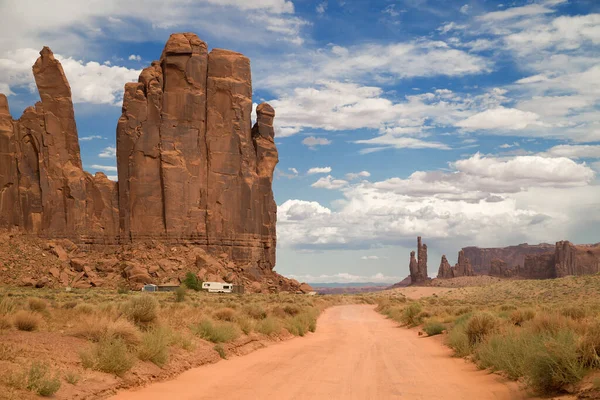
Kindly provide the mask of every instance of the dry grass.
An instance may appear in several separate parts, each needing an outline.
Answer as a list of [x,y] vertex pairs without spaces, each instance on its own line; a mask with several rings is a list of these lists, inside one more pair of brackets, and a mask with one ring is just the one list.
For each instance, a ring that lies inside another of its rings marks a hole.
[[41,312],[45,311],[47,307],[47,303],[43,300],[38,298],[29,298],[28,301],[28,306],[31,311]]
[[169,347],[172,342],[172,333],[169,328],[161,327],[157,327],[143,334],[141,343],[137,350],[139,358],[144,361],[150,361],[162,368],[168,361],[169,357]]
[[25,331],[30,331],[28,332],[34,331],[38,329],[41,323],[41,319],[38,315],[34,313],[29,311],[22,310],[17,312],[14,316],[14,325],[18,330]]
[[[502,280],[487,286],[456,288],[440,295],[420,299],[406,305],[401,300],[390,298],[384,294],[378,294],[378,311],[402,324],[409,325],[419,325],[425,320],[424,328],[431,328],[432,321],[441,321],[449,329],[445,340],[458,357],[469,357],[481,367],[500,372],[513,379],[522,380],[537,392],[546,394],[558,392],[579,382],[591,370],[600,370],[600,275],[594,275],[541,281],[521,280]],[[435,322],[437,331],[443,328]]]
[[93,369],[104,372],[114,374],[121,377],[135,365],[135,358],[125,342],[119,339],[103,339],[90,349],[80,353],[82,363],[85,368]]
[[120,339],[130,346],[134,346],[140,342],[140,333],[136,326],[127,320],[121,318],[114,320],[105,316],[93,315],[82,318],[73,332],[73,336],[84,338],[94,342],[99,342],[105,339]]

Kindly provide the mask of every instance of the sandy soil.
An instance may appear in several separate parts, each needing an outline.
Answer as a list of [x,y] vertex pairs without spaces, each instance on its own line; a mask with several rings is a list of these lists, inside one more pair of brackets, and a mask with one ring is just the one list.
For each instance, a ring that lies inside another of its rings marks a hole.
[[122,392],[111,398],[116,400],[189,399],[213,399],[218,398],[241,399],[407,399],[499,399],[514,400],[526,398],[516,385],[496,375],[477,370],[473,364],[451,357],[451,351],[440,343],[439,337],[427,338],[418,336],[415,331],[402,328],[374,311],[373,306],[352,305],[335,307],[326,310],[320,318],[317,332],[306,337],[294,339],[259,350],[249,355],[190,370],[171,381],[153,384],[142,389]]

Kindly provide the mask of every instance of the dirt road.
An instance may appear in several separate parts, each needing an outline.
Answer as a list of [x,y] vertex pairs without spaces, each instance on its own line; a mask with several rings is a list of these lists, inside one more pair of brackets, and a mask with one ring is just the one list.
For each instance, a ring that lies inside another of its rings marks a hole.
[[248,355],[187,371],[172,381],[157,383],[136,391],[123,392],[112,398],[117,400],[200,399],[362,399],[459,399],[472,400],[501,399],[512,400],[525,398],[514,383],[477,369],[471,364],[463,360],[450,357],[450,350],[441,345],[438,339],[419,337],[416,332],[405,329],[375,312],[372,306],[353,305],[330,308],[319,319],[317,332],[306,337],[294,339],[262,349]]

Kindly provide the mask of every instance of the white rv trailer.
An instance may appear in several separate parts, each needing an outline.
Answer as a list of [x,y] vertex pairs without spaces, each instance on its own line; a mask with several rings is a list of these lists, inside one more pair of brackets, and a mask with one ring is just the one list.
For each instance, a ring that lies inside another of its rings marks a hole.
[[206,290],[211,293],[232,293],[233,289],[233,285],[232,283],[210,282],[203,282],[202,285],[202,289]]

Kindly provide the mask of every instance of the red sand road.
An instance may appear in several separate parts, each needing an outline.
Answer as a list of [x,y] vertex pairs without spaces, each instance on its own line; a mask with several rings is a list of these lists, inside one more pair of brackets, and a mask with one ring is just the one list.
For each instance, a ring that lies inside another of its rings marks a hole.
[[435,338],[419,337],[415,331],[402,328],[374,311],[373,306],[351,305],[330,308],[319,318],[317,333],[270,346],[248,355],[189,370],[173,380],[154,384],[138,390],[122,392],[112,398],[116,400],[201,399],[394,399],[458,399],[473,400],[500,399],[513,400],[526,398],[515,384],[495,375],[477,370],[475,366],[461,359],[451,358],[451,352]]

